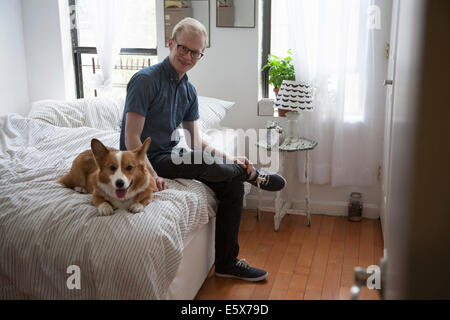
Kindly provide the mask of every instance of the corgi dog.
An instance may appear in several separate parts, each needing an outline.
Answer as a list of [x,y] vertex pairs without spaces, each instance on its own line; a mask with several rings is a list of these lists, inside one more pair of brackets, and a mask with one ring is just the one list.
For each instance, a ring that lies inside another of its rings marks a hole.
[[131,151],[121,151],[106,147],[97,139],[91,139],[91,150],[87,150],[78,155],[74,160],[71,168],[69,172],[61,177],[58,182],[81,193],[92,193],[92,204],[97,208],[99,215],[104,216],[113,214],[116,208],[126,209],[133,213],[142,212],[147,204],[152,200],[153,194],[157,189],[155,181],[147,168],[146,159],[146,153],[152,139],[147,138],[140,147]]

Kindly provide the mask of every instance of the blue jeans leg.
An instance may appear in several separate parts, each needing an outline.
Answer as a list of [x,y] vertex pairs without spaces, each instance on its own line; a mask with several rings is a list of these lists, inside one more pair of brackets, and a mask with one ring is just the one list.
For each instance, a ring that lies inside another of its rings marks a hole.
[[[246,169],[236,164],[231,164],[225,163],[220,159],[204,153],[201,151],[194,151],[190,152],[187,152],[182,155],[177,153],[159,155],[151,160],[152,165],[159,176],[171,179],[181,178],[203,180],[214,182],[219,182],[230,181],[235,178],[245,181],[247,177]],[[183,159],[187,161],[183,162],[182,163]]]

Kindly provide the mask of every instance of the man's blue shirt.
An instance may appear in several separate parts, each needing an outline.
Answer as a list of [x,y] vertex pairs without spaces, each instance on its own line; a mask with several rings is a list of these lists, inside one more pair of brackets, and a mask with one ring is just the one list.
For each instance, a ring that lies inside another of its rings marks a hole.
[[180,81],[175,69],[171,66],[168,56],[164,61],[156,65],[145,68],[133,75],[127,86],[127,93],[124,110],[121,128],[120,143],[120,150],[126,150],[125,141],[125,130],[126,116],[127,112],[135,112],[145,117],[145,122],[140,139],[142,143],[147,137],[151,137],[151,143],[147,153],[150,160],[159,154],[168,153],[178,144],[179,138],[174,132],[182,121],[193,121],[199,119],[198,102],[196,91],[194,87],[188,80],[187,74]]

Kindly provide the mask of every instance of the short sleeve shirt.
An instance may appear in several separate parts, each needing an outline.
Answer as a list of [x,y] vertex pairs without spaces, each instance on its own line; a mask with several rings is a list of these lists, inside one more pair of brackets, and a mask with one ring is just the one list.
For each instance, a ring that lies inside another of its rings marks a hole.
[[147,155],[151,161],[157,155],[164,153],[170,153],[173,148],[178,144],[179,140],[176,130],[182,121],[193,121],[199,119],[198,102],[197,94],[195,88],[188,80],[187,74],[180,81],[178,75],[170,63],[168,56],[164,61],[156,65],[145,68],[133,75],[127,86],[127,92],[121,128],[120,145],[120,150],[126,150],[125,141],[125,129],[126,117],[128,112],[135,112],[144,116],[145,121],[142,133],[140,138],[142,143],[147,137],[151,137],[151,143]]

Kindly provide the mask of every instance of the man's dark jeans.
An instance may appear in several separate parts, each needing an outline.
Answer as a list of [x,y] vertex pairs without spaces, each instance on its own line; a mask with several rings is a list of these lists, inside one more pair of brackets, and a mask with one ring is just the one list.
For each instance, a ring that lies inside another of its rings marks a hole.
[[[215,252],[215,265],[224,266],[234,262],[237,257],[239,250],[238,235],[243,205],[244,187],[243,183],[247,177],[246,169],[243,168],[236,164],[227,164],[220,160],[209,155],[202,157],[203,151],[185,151],[182,153],[164,154],[154,157],[151,161],[152,166],[160,177],[171,179],[181,178],[198,180],[206,184],[214,191],[219,202],[216,217]],[[188,163],[181,163],[180,157],[192,160]],[[175,162],[171,157],[177,157]],[[202,163],[197,163],[199,159]],[[216,162],[212,162],[215,158]]]

